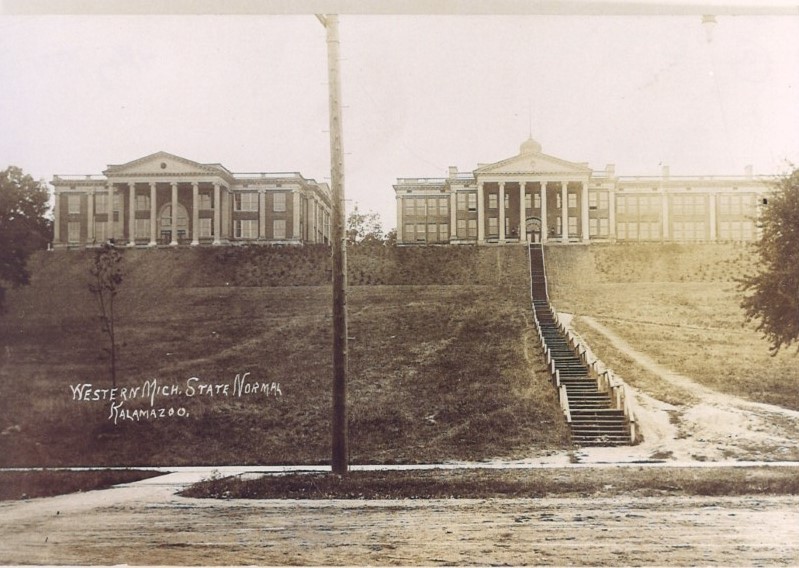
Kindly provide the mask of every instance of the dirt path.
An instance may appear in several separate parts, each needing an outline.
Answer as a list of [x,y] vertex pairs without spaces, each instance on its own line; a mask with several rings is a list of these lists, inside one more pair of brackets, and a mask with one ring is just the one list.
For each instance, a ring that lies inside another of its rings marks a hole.
[[54,498],[0,504],[0,562],[50,564],[131,564],[388,565],[495,564],[572,565],[794,565],[799,563],[799,497],[694,498],[668,497],[596,499],[550,499],[391,501],[225,501],[184,499],[173,494],[192,479],[180,473],[108,490]]
[[[580,321],[606,337],[615,348],[623,352],[639,365],[696,398],[697,404],[675,406],[656,399],[639,390],[633,389],[638,407],[636,414],[645,437],[645,442],[632,450],[644,457],[656,456],[680,461],[759,460],[799,460],[799,449],[795,441],[799,438],[799,412],[777,406],[749,401],[710,389],[661,365],[644,353],[638,351],[616,333],[589,316],[581,316]],[[589,460],[608,451],[600,450],[583,452]]]

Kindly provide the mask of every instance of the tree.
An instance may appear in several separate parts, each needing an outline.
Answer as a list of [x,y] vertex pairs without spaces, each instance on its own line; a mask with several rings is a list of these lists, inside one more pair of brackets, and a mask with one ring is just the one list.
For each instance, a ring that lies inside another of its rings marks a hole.
[[26,266],[28,258],[35,250],[44,249],[52,238],[51,222],[45,217],[48,208],[49,194],[45,184],[36,181],[17,167],[11,166],[0,172],[0,310],[2,310],[6,286],[15,287],[28,284],[30,276]]
[[385,238],[379,214],[371,211],[363,213],[358,209],[357,203],[347,218],[346,228],[347,244],[353,244],[372,245],[385,243]]
[[758,320],[757,328],[771,344],[771,351],[774,355],[781,349],[799,341],[799,168],[785,176],[778,182],[776,189],[765,203],[759,221],[763,236],[754,244],[759,260],[757,272],[739,279],[739,289],[746,294],[741,302],[747,321]]
[[112,243],[107,243],[95,251],[90,268],[92,279],[89,285],[89,290],[96,296],[100,313],[101,329],[109,337],[109,347],[103,350],[109,354],[110,360],[110,371],[112,387],[116,387],[116,371],[117,349],[115,330],[115,320],[114,301],[122,283],[124,274],[123,257],[119,250]]

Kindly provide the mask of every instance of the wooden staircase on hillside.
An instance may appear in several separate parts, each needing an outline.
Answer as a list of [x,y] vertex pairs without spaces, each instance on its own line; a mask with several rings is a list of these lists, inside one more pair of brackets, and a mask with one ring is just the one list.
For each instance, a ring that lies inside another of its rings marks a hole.
[[[595,370],[586,364],[584,353],[580,351],[559,323],[549,302],[542,245],[533,244],[529,246],[532,304],[540,341],[544,350],[552,381],[558,390],[561,406],[570,426],[572,442],[581,446],[605,446],[633,444],[635,436],[631,424],[631,414],[621,393],[611,391],[608,381],[601,381]],[[600,384],[608,388],[601,389]]]

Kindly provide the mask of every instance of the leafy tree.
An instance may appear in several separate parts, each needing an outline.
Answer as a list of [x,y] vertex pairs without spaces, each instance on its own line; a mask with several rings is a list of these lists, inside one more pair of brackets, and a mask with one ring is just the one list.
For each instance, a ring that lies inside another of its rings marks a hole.
[[787,347],[799,340],[799,168],[779,180],[775,191],[769,197],[764,207],[759,221],[762,229],[762,238],[754,244],[759,260],[758,271],[739,280],[739,287],[746,294],[741,303],[748,321],[759,320],[757,327],[771,344],[771,351],[774,355],[783,347]]
[[95,296],[98,302],[102,330],[109,337],[109,347],[103,349],[110,355],[110,371],[112,386],[116,388],[116,371],[117,347],[115,331],[116,317],[114,309],[114,301],[123,280],[124,270],[122,253],[112,243],[106,243],[100,248],[96,250],[91,262],[90,271],[92,278],[88,288]]
[[357,203],[353,210],[348,216],[346,226],[346,234],[348,244],[372,245],[377,244],[381,245],[385,243],[385,236],[379,214],[371,211],[363,213],[358,209]]
[[0,172],[0,310],[2,310],[5,290],[7,286],[17,287],[28,283],[30,276],[26,266],[28,257],[37,249],[44,249],[51,240],[52,232],[51,222],[45,217],[48,207],[49,194],[46,185],[36,181],[17,167],[11,166]]

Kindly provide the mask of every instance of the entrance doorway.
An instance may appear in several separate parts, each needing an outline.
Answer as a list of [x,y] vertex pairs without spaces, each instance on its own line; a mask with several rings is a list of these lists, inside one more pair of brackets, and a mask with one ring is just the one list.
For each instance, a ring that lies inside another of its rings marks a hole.
[[527,241],[536,244],[541,243],[541,218],[532,216],[534,217],[528,217],[525,224],[526,228]]
[[[161,244],[170,244],[172,240],[172,206],[169,202],[161,208],[158,217],[158,232]],[[182,204],[178,203],[176,211],[176,217],[177,241],[181,242],[187,239],[188,235],[188,214],[186,209]]]

